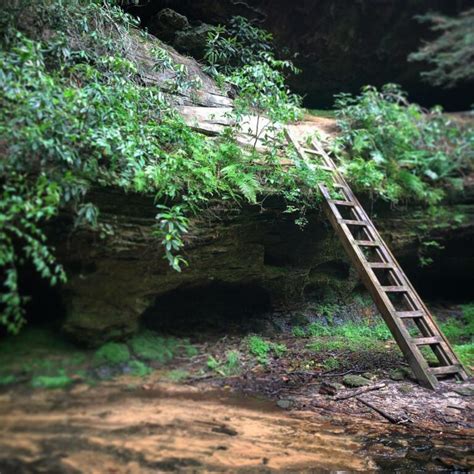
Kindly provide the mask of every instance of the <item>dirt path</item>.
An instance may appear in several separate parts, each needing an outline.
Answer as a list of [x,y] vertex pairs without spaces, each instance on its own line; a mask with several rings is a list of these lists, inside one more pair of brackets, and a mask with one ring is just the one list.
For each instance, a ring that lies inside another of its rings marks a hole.
[[131,389],[123,381],[119,384],[95,387],[77,386],[71,393],[38,391],[31,395],[3,395],[0,401],[0,470],[2,474],[13,472],[120,473],[178,471],[183,472],[210,471],[239,472],[279,470],[301,472],[310,470],[369,470],[376,466],[362,451],[363,445],[352,436],[344,435],[344,428],[312,416],[292,415],[279,409],[271,402],[231,394],[209,388],[167,384],[151,387]]

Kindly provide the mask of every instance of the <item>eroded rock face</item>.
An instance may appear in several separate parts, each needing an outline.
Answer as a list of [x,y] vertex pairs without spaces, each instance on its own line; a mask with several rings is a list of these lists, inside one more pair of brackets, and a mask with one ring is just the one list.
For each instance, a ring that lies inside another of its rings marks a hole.
[[[68,308],[64,329],[76,339],[94,344],[110,338],[119,338],[133,333],[143,312],[161,295],[177,289],[205,288],[211,285],[224,285],[228,288],[258,288],[261,299],[266,301],[266,309],[278,309],[295,307],[303,301],[307,290],[319,294],[332,292],[341,297],[345,296],[357,285],[357,278],[349,269],[335,237],[326,224],[314,214],[307,229],[301,231],[279,205],[263,213],[256,206],[240,210],[213,209],[207,216],[193,222],[191,232],[186,238],[185,254],[190,266],[179,273],[170,269],[162,254],[159,240],[151,234],[156,211],[151,198],[127,195],[113,190],[100,190],[90,197],[100,207],[102,222],[113,228],[113,235],[103,239],[90,232],[79,232],[66,247],[59,241],[56,245],[70,276],[65,297]],[[241,298],[250,298],[250,291],[241,290]]]
[[[278,201],[266,202],[265,213],[257,206],[236,210],[216,207],[201,218],[192,222],[191,231],[186,238],[185,254],[190,266],[179,273],[170,269],[162,254],[159,241],[152,233],[156,211],[152,198],[124,194],[111,188],[93,192],[90,199],[100,207],[102,222],[113,228],[113,234],[102,240],[97,233],[81,231],[69,239],[60,234],[56,243],[61,261],[65,263],[70,279],[64,291],[67,313],[64,330],[77,340],[94,346],[109,339],[121,339],[133,333],[147,309],[154,308],[152,318],[171,318],[184,316],[173,312],[173,305],[167,299],[173,299],[182,312],[201,305],[212,307],[212,292],[229,295],[228,306],[235,305],[239,311],[276,311],[296,309],[306,303],[319,301],[330,296],[340,300],[349,296],[359,281],[334,233],[321,213],[315,212],[309,215],[309,225],[303,230],[297,227]],[[409,275],[415,277],[415,284],[423,283],[428,275],[435,279],[437,274],[444,282],[457,278],[457,285],[467,285],[474,266],[474,254],[468,243],[474,235],[473,205],[463,205],[471,214],[456,232],[449,227],[428,231],[424,239],[434,238],[448,249],[435,256],[435,269],[418,267],[418,256],[423,219],[412,210],[380,212],[376,222]],[[454,206],[449,212],[458,212],[460,207]],[[181,304],[183,299],[189,299],[189,305]]]
[[327,0],[296,0],[290,3],[286,0],[149,0],[146,6],[129,10],[141,18],[144,25],[156,25],[157,14],[164,8],[170,8],[187,17],[192,27],[198,26],[201,22],[213,24],[224,23],[233,15],[241,15],[254,20],[274,34],[278,50],[293,58],[302,73],[292,79],[292,86],[295,91],[305,96],[307,105],[316,107],[333,105],[333,94],[341,92],[358,92],[361,86],[368,84],[379,85],[389,82],[399,83],[410,92],[412,99],[427,105],[439,103],[452,110],[463,110],[474,101],[473,84],[466,84],[455,89],[432,88],[420,80],[420,72],[425,66],[407,61],[407,56],[419,48],[422,41],[432,38],[428,25],[419,23],[414,17],[429,11],[436,11],[453,15],[470,7],[472,3],[468,0],[452,2],[441,0]]

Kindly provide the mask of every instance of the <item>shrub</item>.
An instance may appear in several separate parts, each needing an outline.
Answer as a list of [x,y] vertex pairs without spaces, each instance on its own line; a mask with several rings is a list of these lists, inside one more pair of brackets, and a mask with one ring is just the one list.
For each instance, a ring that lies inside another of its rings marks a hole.
[[397,85],[387,84],[379,91],[375,87],[366,86],[360,95],[354,97],[349,94],[340,94],[336,100],[338,123],[342,133],[334,144],[334,149],[341,161],[343,172],[355,188],[395,203],[402,201],[412,201],[433,205],[442,200],[446,186],[462,186],[462,175],[472,169],[474,154],[474,128],[470,127],[464,128],[455,124],[452,120],[442,114],[440,108],[435,108],[426,115],[418,105],[409,103],[404,92]]

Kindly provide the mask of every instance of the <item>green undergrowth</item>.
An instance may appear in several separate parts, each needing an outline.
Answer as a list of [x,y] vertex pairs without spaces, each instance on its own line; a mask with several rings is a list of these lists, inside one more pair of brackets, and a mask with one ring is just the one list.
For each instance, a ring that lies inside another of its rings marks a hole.
[[191,344],[188,339],[161,336],[151,331],[142,331],[126,342],[109,342],[94,350],[80,348],[66,341],[54,330],[33,327],[24,329],[19,335],[10,335],[2,339],[0,345],[0,387],[7,387],[14,384],[27,383],[34,388],[49,388],[53,389],[66,388],[76,382],[81,382],[93,385],[102,379],[106,380],[123,374],[141,378],[149,376],[155,369],[165,367],[176,358],[190,359],[199,353],[196,347]]
[[450,318],[438,324],[445,335],[453,345],[453,349],[460,359],[463,364],[468,368],[474,367],[474,303],[468,303],[460,306],[462,313],[462,318]]
[[315,322],[309,324],[305,327],[299,326],[293,328],[293,335],[296,337],[303,337],[311,339],[307,347],[312,350],[319,352],[325,350],[346,350],[355,351],[363,349],[383,349],[392,337],[388,328],[383,322],[370,323],[363,321],[358,322],[348,322],[338,325]]
[[[308,339],[307,348],[315,352],[328,352],[332,351],[341,352],[376,351],[398,350],[394,344],[386,345],[393,339],[389,330],[385,323],[380,320],[370,321],[362,320],[358,322],[346,322],[338,324],[316,321],[303,326],[296,326],[291,330],[294,337]],[[464,364],[468,367],[474,366],[474,323],[474,304],[461,305],[462,314],[461,318],[450,318],[439,323],[440,328],[452,344],[456,353]],[[434,363],[438,362],[433,353],[427,348],[422,348],[427,359]],[[337,366],[337,359],[327,359],[324,366],[329,370],[331,365]],[[414,337],[418,332],[414,327],[411,332]]]
[[470,343],[462,344],[454,344],[453,348],[455,352],[461,361],[462,364],[469,369],[472,373],[474,366],[474,343]]
[[387,342],[391,340],[391,335],[385,324],[378,324],[373,326],[363,323],[347,323],[336,326],[327,326],[317,323],[312,323],[309,328],[308,334],[312,339],[306,347],[316,352],[338,350],[356,352],[362,350],[384,351],[387,347]]

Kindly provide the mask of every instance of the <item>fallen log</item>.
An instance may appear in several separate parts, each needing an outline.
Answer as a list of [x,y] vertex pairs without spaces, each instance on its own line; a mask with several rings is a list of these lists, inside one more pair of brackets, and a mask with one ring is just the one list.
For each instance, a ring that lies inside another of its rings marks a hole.
[[385,387],[387,385],[384,383],[379,383],[381,384],[377,384],[363,387],[348,394],[342,394],[338,396],[337,396],[333,399],[337,401],[346,400],[355,397],[364,393],[381,389]]
[[397,417],[393,416],[382,409],[359,397],[356,397],[357,402],[358,401],[369,408],[373,410],[390,422],[394,424],[406,423],[411,421],[409,418],[401,419]]

